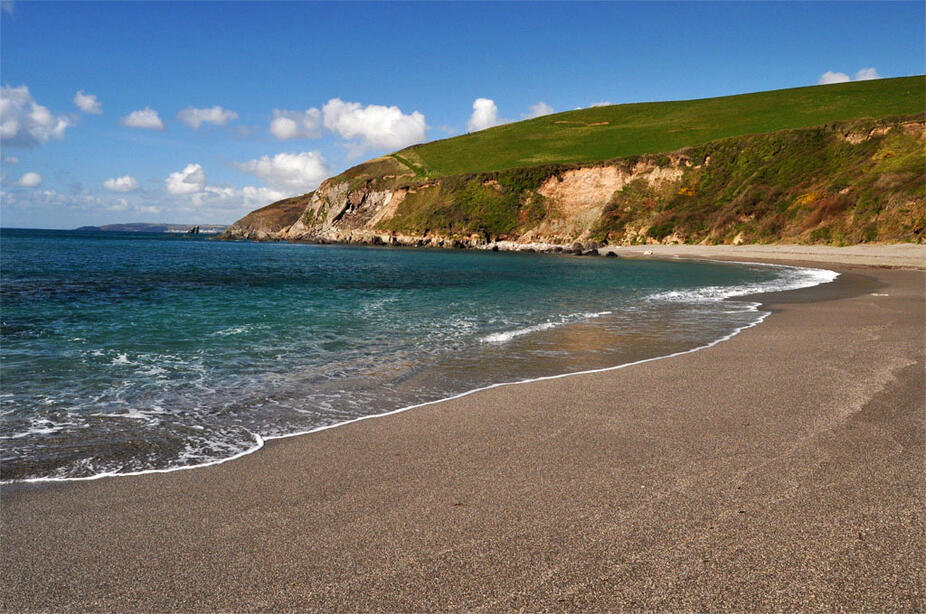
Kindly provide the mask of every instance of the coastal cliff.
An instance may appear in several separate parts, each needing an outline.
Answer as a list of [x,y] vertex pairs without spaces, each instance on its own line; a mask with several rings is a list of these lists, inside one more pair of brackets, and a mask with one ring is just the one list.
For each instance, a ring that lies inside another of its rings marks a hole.
[[867,242],[923,242],[926,216],[923,114],[876,120],[858,120],[815,127],[722,139],[664,154],[633,156],[592,163],[549,164],[486,172],[432,177],[410,158],[411,152],[374,159],[323,182],[315,192],[275,203],[254,212],[232,225],[221,238],[498,249],[587,250],[602,244],[666,244],[815,243],[840,245]]

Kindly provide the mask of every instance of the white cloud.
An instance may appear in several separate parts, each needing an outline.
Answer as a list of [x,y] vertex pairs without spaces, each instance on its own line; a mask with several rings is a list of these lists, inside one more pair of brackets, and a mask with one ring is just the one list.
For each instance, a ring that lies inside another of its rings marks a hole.
[[2,162],[3,162],[14,165],[19,163],[19,159],[17,157],[9,156],[5,156],[5,154],[2,158]]
[[851,79],[847,74],[839,72],[827,71],[819,78],[818,83],[822,85],[846,82],[850,81]]
[[[847,82],[854,80],[848,74],[840,72],[827,71],[818,79],[818,84],[822,85]],[[862,68],[856,72],[854,79],[856,81],[871,80],[883,78],[873,66],[868,68]]]
[[45,107],[37,103],[32,97],[27,86],[23,85],[18,87],[0,86],[0,138],[9,145],[31,146],[47,142],[50,139],[63,139],[65,130],[73,125],[73,121],[65,115],[55,116]]
[[193,129],[198,129],[202,124],[206,123],[223,126],[238,118],[238,114],[235,112],[217,105],[210,108],[195,108],[191,106],[179,111],[176,117]]
[[610,106],[614,105],[614,103],[609,101],[600,101],[591,104],[590,107],[597,107]]
[[481,130],[498,125],[503,122],[498,118],[498,108],[493,100],[485,98],[476,98],[472,104],[473,112],[467,124],[468,131],[473,132]]
[[331,170],[323,156],[318,151],[297,153],[281,153],[271,158],[266,155],[258,159],[236,164],[240,170],[254,175],[261,179],[272,188],[278,191],[293,194],[305,193],[314,189],[325,179],[330,176]]
[[117,178],[112,178],[106,179],[103,183],[104,188],[111,191],[124,193],[133,191],[139,188],[139,184],[132,176],[127,175]]
[[[141,205],[156,205],[164,211],[172,211],[176,213],[194,213],[214,219],[236,219],[250,210],[313,189],[329,172],[320,154],[313,152],[300,154],[280,154],[272,158],[266,157],[238,165],[241,169],[254,174],[268,182],[270,186],[247,186],[239,189],[231,186],[208,185],[206,172],[198,162],[189,164],[181,171],[171,173],[165,181],[166,191],[172,196],[161,202],[153,201],[148,196],[142,202],[136,198],[131,204],[135,211],[141,211]],[[324,167],[323,175],[318,168],[320,162]]]
[[551,106],[540,100],[538,103],[529,106],[529,113],[521,115],[523,119],[531,119],[551,114],[555,111]]
[[284,140],[301,138],[312,139],[321,137],[322,114],[318,109],[313,107],[302,112],[275,109],[273,118],[270,124],[270,131],[277,139]]
[[28,172],[23,174],[17,182],[19,186],[26,187],[36,187],[42,183],[42,177],[38,173],[32,172]]
[[856,81],[869,80],[873,80],[882,78],[874,67],[868,68],[862,68],[856,73],[855,78]]
[[113,211],[117,212],[126,211],[129,207],[128,201],[123,198],[118,199],[118,200],[103,206],[108,211]]
[[127,127],[160,130],[164,130],[164,125],[157,111],[145,106],[144,109],[134,111],[120,119],[120,124]]
[[290,194],[267,187],[263,187],[245,186],[240,192],[245,205],[250,207],[254,205],[263,206],[267,204],[281,200]]
[[197,163],[190,163],[181,171],[171,173],[165,180],[166,188],[169,193],[175,195],[186,195],[198,193],[203,191],[206,185],[206,175],[201,165]]
[[[202,191],[192,194],[190,202],[199,211],[212,211],[217,213],[230,212],[236,212],[236,217],[240,217],[244,213],[293,195],[292,193],[284,192],[265,187],[246,186],[240,189],[227,186],[212,186],[206,185]],[[183,210],[190,210],[181,205],[174,203],[173,208]]]
[[74,104],[83,112],[89,114],[102,114],[102,104],[94,94],[86,94],[82,89],[75,94],[73,100]]
[[346,102],[334,97],[322,108],[324,127],[346,139],[361,139],[352,149],[351,155],[358,155],[367,148],[382,149],[399,149],[425,141],[427,127],[424,115],[417,111],[406,115],[396,106],[369,105],[365,106],[355,102]]

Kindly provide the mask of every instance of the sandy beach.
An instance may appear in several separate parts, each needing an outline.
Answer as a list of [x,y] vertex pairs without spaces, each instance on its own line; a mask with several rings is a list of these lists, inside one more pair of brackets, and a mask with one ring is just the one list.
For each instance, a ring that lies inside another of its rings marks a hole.
[[843,273],[830,285],[760,297],[772,314],[761,324],[709,349],[615,370],[501,387],[414,410],[270,443],[257,453],[227,463],[195,470],[78,482],[3,485],[0,593],[4,611],[595,611],[921,611],[926,607],[924,380],[924,293],[924,246],[888,246],[873,250],[725,248],[624,249],[656,255],[813,263]]

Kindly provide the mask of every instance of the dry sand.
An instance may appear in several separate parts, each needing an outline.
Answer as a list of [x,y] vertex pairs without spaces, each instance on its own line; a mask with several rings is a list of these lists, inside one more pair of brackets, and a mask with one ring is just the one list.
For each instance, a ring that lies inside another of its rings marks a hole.
[[853,246],[843,247],[804,245],[726,245],[712,246],[690,245],[652,245],[603,248],[602,253],[613,252],[617,255],[635,257],[645,255],[664,258],[671,257],[704,258],[749,261],[757,260],[787,263],[839,263],[845,265],[860,265],[881,267],[926,269],[926,244],[890,244],[884,245],[862,244]]
[[924,272],[840,267],[845,275],[827,286],[766,297],[774,313],[764,323],[710,349],[613,371],[497,388],[417,410],[272,443],[258,453],[221,465],[181,472],[63,484],[11,485],[2,488],[2,605],[6,611],[214,611],[219,610],[552,611],[922,611],[926,606],[926,539],[924,535]]

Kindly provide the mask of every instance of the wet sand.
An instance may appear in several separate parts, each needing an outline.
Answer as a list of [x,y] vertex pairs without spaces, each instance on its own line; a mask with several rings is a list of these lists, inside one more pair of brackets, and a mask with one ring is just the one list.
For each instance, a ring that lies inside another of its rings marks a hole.
[[443,611],[447,610],[530,611],[922,611],[926,606],[926,496],[924,426],[924,278],[922,271],[832,266],[845,274],[830,285],[763,297],[773,314],[763,323],[707,350],[605,372],[496,388],[415,410],[269,444],[265,449],[236,461],[190,471],[80,482],[3,486],[0,596],[5,611],[189,611],[320,610]]

